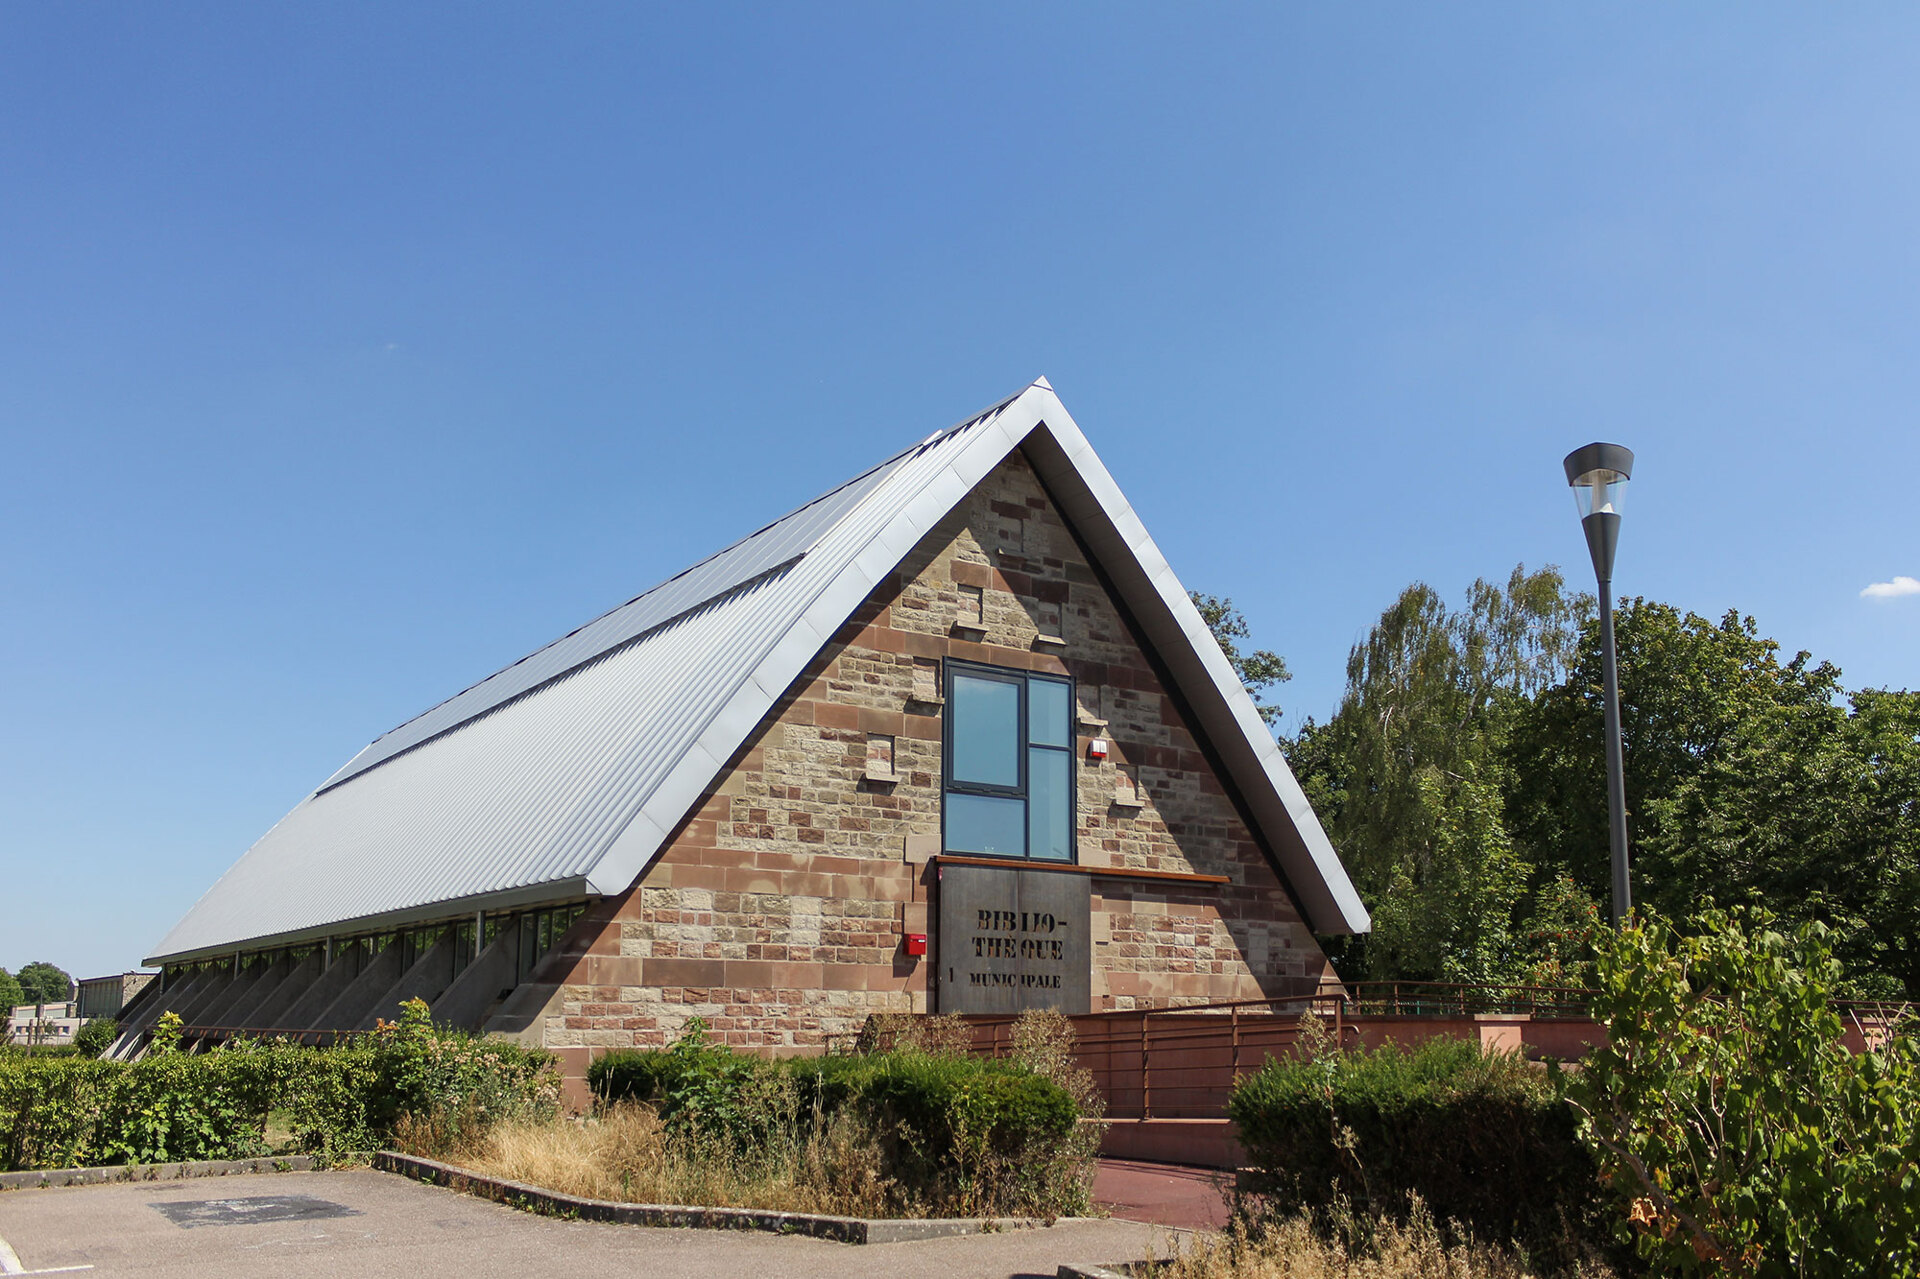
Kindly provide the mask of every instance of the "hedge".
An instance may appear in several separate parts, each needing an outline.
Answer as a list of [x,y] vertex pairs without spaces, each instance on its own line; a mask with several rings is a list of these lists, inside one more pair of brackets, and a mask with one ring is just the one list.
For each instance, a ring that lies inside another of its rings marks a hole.
[[1593,1160],[1578,1139],[1574,1116],[1549,1078],[1514,1055],[1484,1052],[1472,1041],[1433,1039],[1407,1052],[1393,1043],[1375,1051],[1332,1052],[1301,1059],[1273,1060],[1238,1085],[1227,1107],[1254,1167],[1249,1186],[1285,1210],[1351,1207],[1365,1213],[1406,1214],[1411,1196],[1419,1196],[1439,1221],[1455,1220],[1483,1238],[1513,1239],[1555,1252],[1607,1238],[1600,1212],[1600,1189]]
[[189,1055],[173,1050],[164,1032],[150,1054],[135,1062],[30,1057],[0,1058],[0,1168],[10,1170],[254,1157],[269,1153],[266,1132],[270,1115],[290,1132],[289,1149],[328,1157],[370,1148],[386,1137],[403,1114],[474,1125],[555,1102],[559,1088],[549,1054],[433,1028],[421,1003],[406,1010],[402,1021],[341,1047],[310,1048],[279,1041],[236,1040],[210,1052]]

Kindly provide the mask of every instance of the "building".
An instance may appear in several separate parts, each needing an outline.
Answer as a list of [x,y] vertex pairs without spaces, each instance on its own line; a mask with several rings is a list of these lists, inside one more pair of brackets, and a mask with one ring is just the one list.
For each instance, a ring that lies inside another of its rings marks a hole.
[[130,1011],[118,1054],[134,1053],[161,1009],[179,1011],[193,1040],[272,1030],[318,1039],[394,1017],[403,998],[425,998],[438,1019],[556,1048],[576,1078],[596,1048],[664,1042],[697,1014],[725,1041],[774,1052],[804,1051],[882,1011],[1095,1010],[1298,995],[1332,977],[1314,935],[1365,931],[1368,916],[1270,735],[1172,571],[1045,380],[913,447],[373,741],[258,841],[155,948],[164,979]]
[[117,1018],[123,1009],[134,1000],[157,975],[151,972],[134,971],[101,977],[84,979],[78,982],[76,999],[79,1015],[84,1021],[99,1018]]
[[56,1003],[26,1004],[16,1005],[9,1009],[5,1025],[6,1042],[18,1046],[62,1046],[72,1043],[83,1022],[76,1001],[63,1001]]

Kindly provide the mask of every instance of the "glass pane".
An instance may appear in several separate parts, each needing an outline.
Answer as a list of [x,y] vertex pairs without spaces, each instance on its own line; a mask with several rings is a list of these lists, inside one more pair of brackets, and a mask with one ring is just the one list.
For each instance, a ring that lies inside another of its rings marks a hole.
[[988,785],[1018,787],[1021,737],[1018,714],[1019,686],[1015,683],[956,674],[954,678],[954,704],[951,708],[953,751],[950,776],[955,780]]
[[1028,686],[1029,739],[1030,743],[1065,747],[1069,746],[1070,716],[1069,686],[1063,683],[1033,678]]
[[1025,856],[1025,803],[1017,799],[970,795],[949,792],[946,797],[946,851],[965,853],[985,853],[1014,856]]
[[1070,782],[1071,756],[1064,751],[1035,748],[1029,754],[1029,855],[1034,859],[1069,860],[1071,852],[1072,796]]
[[1627,477],[1611,470],[1601,469],[1584,474],[1574,481],[1573,493],[1578,514],[1583,519],[1589,514],[1604,513],[1623,514],[1624,496],[1628,482]]

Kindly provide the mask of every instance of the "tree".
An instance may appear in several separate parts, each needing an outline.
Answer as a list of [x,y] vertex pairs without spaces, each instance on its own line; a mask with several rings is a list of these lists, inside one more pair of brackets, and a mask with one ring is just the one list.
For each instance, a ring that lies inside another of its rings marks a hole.
[[1189,592],[1190,598],[1202,616],[1231,666],[1253,700],[1264,722],[1271,728],[1280,720],[1282,710],[1278,703],[1265,700],[1268,692],[1291,678],[1284,659],[1271,651],[1258,650],[1242,655],[1236,641],[1249,639],[1250,631],[1244,618],[1234,607],[1230,598]]
[[1853,695],[1849,710],[1827,703],[1768,707],[1740,726],[1700,770],[1648,805],[1651,834],[1645,859],[1666,874],[1649,898],[1669,912],[1698,912],[1716,903],[1765,903],[1791,924],[1819,920],[1831,930],[1831,945],[1844,964],[1847,993],[1873,997],[1920,997],[1920,958],[1911,942],[1920,923],[1920,694],[1867,690]]
[[[1324,725],[1310,719],[1287,745],[1288,759],[1374,918],[1371,935],[1324,943],[1343,977],[1585,984],[1600,927],[1595,905],[1611,891],[1598,625],[1588,595],[1568,593],[1558,570],[1519,567],[1502,586],[1477,580],[1457,611],[1427,584],[1409,586],[1351,651],[1343,703]],[[1730,610],[1717,622],[1654,601],[1628,599],[1616,615],[1634,899],[1678,920],[1737,905],[1765,905],[1789,924],[1822,923],[1852,996],[1920,998],[1920,792],[1920,693],[1843,689],[1840,670],[1801,651],[1788,660],[1751,618]],[[1195,596],[1235,663],[1247,626],[1226,600]]]
[[[1718,624],[1667,605],[1636,598],[1624,602],[1616,617],[1626,786],[1635,895],[1680,916],[1690,908],[1692,883],[1673,861],[1664,805],[1688,781],[1728,756],[1764,722],[1780,713],[1832,725],[1840,672],[1827,662],[1814,666],[1804,651],[1783,665],[1776,641],[1759,637],[1753,619],[1730,610]],[[1598,625],[1589,621],[1580,634],[1578,652],[1565,679],[1541,692],[1516,719],[1505,747],[1516,778],[1510,804],[1510,827],[1535,858],[1567,865],[1582,886],[1602,897],[1609,892],[1608,821]]]
[[20,969],[17,980],[23,993],[22,1003],[61,1003],[73,998],[73,981],[69,974],[50,963],[37,961],[26,964]]
[[[1730,611],[1717,623],[1657,602],[1635,599],[1624,604],[1617,623],[1634,900],[1681,920],[1718,906],[1764,904],[1792,924],[1818,919],[1827,926],[1853,995],[1920,997],[1920,956],[1908,942],[1920,924],[1920,694],[1864,689],[1845,702],[1840,670],[1803,652],[1783,662],[1777,642],[1759,636],[1753,619]],[[1539,865],[1559,865],[1596,896],[1607,891],[1608,846],[1597,629],[1588,626],[1568,678],[1538,695],[1517,715],[1505,747],[1512,784],[1508,796],[1508,825],[1527,857]]]
[[1479,981],[1508,977],[1523,966],[1517,929],[1535,870],[1511,840],[1505,824],[1506,761],[1500,749],[1508,722],[1528,696],[1558,680],[1574,650],[1579,621],[1591,608],[1590,597],[1567,593],[1559,571],[1550,566],[1533,573],[1518,565],[1503,588],[1482,580],[1473,583],[1464,609],[1452,612],[1434,589],[1419,582],[1405,590],[1349,655],[1347,692],[1337,713],[1324,727],[1309,721],[1289,751],[1292,762],[1375,918],[1372,935],[1335,946],[1343,975]]
[[17,980],[3,968],[0,968],[0,1019],[4,1019],[14,1006],[27,1002],[24,994]]

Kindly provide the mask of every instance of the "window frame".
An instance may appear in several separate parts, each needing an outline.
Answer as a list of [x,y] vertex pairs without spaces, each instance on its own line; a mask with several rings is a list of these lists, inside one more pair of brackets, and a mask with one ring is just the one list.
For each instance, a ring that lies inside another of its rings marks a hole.
[[[940,848],[943,854],[986,858],[1039,866],[1067,866],[1078,865],[1078,736],[1075,722],[1076,684],[1073,676],[1004,667],[949,657],[943,660],[942,688],[945,698],[942,731]],[[961,781],[952,776],[956,711],[955,679],[962,676],[1013,684],[1017,690],[1018,784],[1013,786]],[[954,793],[1021,801],[1024,851],[1020,854],[952,850],[949,846],[948,795]],[[1032,779],[1028,755],[1035,749],[1058,751],[1067,757],[1067,854],[1064,859],[1035,857],[1032,852]],[[1063,686],[1067,693],[1064,747],[1032,741],[1029,686],[1035,680]]]

